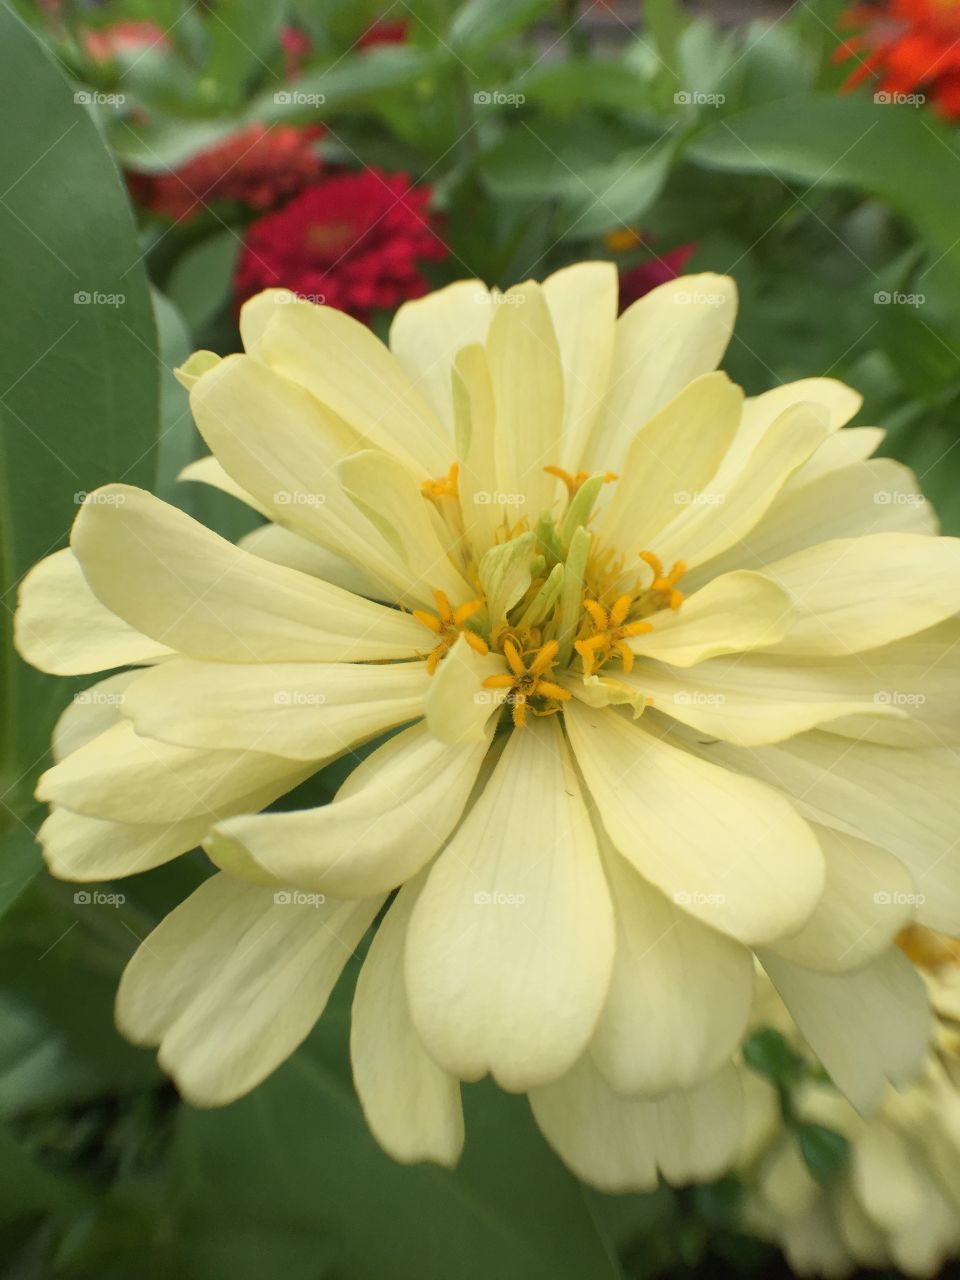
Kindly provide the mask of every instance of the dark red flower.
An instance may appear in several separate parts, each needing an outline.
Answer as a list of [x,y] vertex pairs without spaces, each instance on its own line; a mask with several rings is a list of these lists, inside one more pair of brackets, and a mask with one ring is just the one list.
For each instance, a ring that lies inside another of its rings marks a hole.
[[406,20],[391,20],[384,18],[378,18],[367,28],[357,41],[357,48],[364,49],[384,44],[405,42],[408,34],[408,25]]
[[284,68],[286,78],[290,80],[297,78],[301,71],[303,63],[309,56],[312,51],[313,45],[308,34],[296,27],[286,25],[280,29],[280,42],[284,57]]
[[660,285],[676,278],[683,273],[687,263],[697,248],[697,244],[687,244],[653,257],[626,271],[620,271],[620,308],[624,309]]
[[176,171],[150,177],[138,176],[130,183],[134,198],[155,213],[179,222],[193,217],[204,204],[234,202],[256,212],[272,208],[285,198],[316,180],[322,172],[322,164],[313,144],[323,131],[318,125],[269,127],[258,122],[194,156]]
[[336,175],[303,191],[280,210],[264,215],[249,227],[236,271],[235,288],[239,302],[266,287],[286,287],[302,296],[346,311],[366,322],[374,310],[390,310],[404,300],[423,295],[429,286],[418,265],[424,260],[442,260],[449,252],[430,224],[427,206],[432,193],[429,187],[414,188],[407,174],[389,174],[372,169]]
[[888,94],[894,102],[898,96],[921,95],[929,98],[937,111],[948,119],[960,118],[960,5],[951,0],[883,0],[877,5],[856,5],[843,15],[840,25],[854,31],[834,53],[834,61],[841,63],[856,58],[858,63],[843,87],[850,90],[872,76],[880,93]]

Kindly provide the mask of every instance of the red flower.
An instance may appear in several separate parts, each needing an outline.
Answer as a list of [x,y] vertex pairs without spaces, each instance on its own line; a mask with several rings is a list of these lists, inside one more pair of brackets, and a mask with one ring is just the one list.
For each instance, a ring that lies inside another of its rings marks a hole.
[[653,257],[626,271],[620,272],[620,306],[622,310],[660,285],[676,278],[683,273],[687,263],[697,248],[697,244],[687,244],[666,252],[659,256]]
[[137,174],[131,183],[133,197],[153,212],[180,222],[194,216],[202,205],[214,202],[236,202],[257,212],[273,207],[286,197],[317,179],[322,172],[322,164],[313,144],[322,131],[320,126],[282,126],[271,128],[258,122],[194,156],[176,171],[146,178]]
[[167,52],[171,46],[163,30],[156,24],[147,20],[135,21],[122,21],[102,28],[86,30],[83,34],[83,45],[89,56],[96,62],[107,62],[121,55],[132,55],[153,48]]
[[295,79],[301,72],[303,63],[309,56],[312,51],[313,45],[309,35],[298,28],[286,24],[280,31],[280,42],[284,57],[284,65],[285,75],[288,80]]
[[239,302],[264,288],[283,286],[313,301],[322,301],[366,321],[374,310],[390,310],[406,299],[421,296],[429,286],[419,270],[419,261],[443,259],[449,251],[430,226],[427,207],[431,194],[430,187],[413,188],[407,174],[387,174],[371,169],[334,176],[300,193],[283,208],[262,217],[250,226],[236,271],[235,288]]
[[879,91],[893,96],[920,94],[930,97],[935,108],[946,118],[960,118],[960,6],[953,0],[883,0],[876,6],[857,5],[844,14],[840,24],[857,31],[834,52],[834,61],[842,63],[856,57],[859,63],[843,86],[850,90],[875,74]]
[[394,43],[402,43],[406,41],[408,32],[408,25],[406,20],[390,20],[383,18],[378,18],[365,30],[356,43],[357,49],[365,49],[379,45]]

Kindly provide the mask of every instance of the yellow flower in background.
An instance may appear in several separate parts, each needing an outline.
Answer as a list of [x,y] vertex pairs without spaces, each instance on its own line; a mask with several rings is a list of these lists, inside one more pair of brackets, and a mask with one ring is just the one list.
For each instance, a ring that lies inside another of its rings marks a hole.
[[[782,1248],[796,1274],[841,1277],[862,1268],[893,1268],[912,1276],[935,1276],[960,1245],[960,949],[913,925],[900,942],[920,969],[936,1012],[936,1034],[918,1080],[900,1091],[888,1087],[876,1114],[861,1116],[825,1081],[811,1077],[800,1088],[794,1104],[799,1122],[826,1127],[849,1143],[846,1164],[825,1184],[814,1179],[794,1134],[784,1126],[773,1088],[757,1077],[745,1075],[750,1134],[738,1165],[747,1185],[743,1226]],[[796,1043],[796,1031],[771,991],[762,988],[756,1015],[759,1021],[777,1026]]]
[[[740,1079],[731,1059],[748,1024],[757,954],[808,1040],[853,1103],[867,1109],[921,1066],[929,1028],[925,989],[891,941],[912,915],[945,932],[960,929],[953,750],[960,728],[960,543],[943,538],[907,470],[871,456],[883,433],[845,426],[861,400],[837,381],[813,378],[749,399],[717,369],[733,330],[735,286],[720,276],[685,277],[654,290],[618,318],[614,267],[590,262],[501,294],[468,280],[400,308],[386,346],[350,317],[272,290],[246,304],[241,323],[245,355],[196,354],[180,373],[210,455],[184,474],[240,495],[268,521],[236,547],[146,492],[115,484],[88,496],[67,549],[40,563],[24,582],[16,634],[25,658],[59,675],[127,668],[96,685],[65,713],[38,795],[53,807],[40,835],[53,874],[94,881],[147,869],[201,844],[220,870],[153,931],[131,962],[119,990],[118,1023],[132,1040],[154,1045],[185,1096],[203,1106],[228,1102],[262,1081],[309,1033],[350,953],[389,900],[356,986],[351,1044],[356,1085],[375,1135],[398,1159],[455,1162],[463,1141],[459,1085],[490,1072],[505,1089],[527,1092],[544,1133],[579,1175],[611,1190],[719,1173],[739,1141]],[[375,741],[330,804],[306,811],[260,812],[327,763]]]

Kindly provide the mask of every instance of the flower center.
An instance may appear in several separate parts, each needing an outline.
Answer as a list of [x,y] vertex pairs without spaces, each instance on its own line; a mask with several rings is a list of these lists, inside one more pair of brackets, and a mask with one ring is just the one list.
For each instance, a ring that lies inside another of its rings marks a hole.
[[642,551],[633,569],[589,529],[595,501],[603,486],[618,479],[614,473],[573,473],[551,465],[544,469],[563,483],[568,494],[565,509],[558,515],[545,512],[532,530],[526,517],[511,526],[505,516],[495,544],[482,555],[475,554],[467,535],[460,502],[458,466],[456,462],[445,476],[424,482],[420,489],[448,529],[450,552],[463,576],[476,587],[477,597],[453,608],[443,591],[433,591],[437,611],[416,608],[412,614],[434,637],[434,645],[424,659],[432,676],[461,635],[478,655],[501,654],[505,669],[484,679],[484,688],[508,691],[505,701],[511,707],[514,726],[523,727],[529,715],[554,715],[571,695],[554,676],[566,671],[592,677],[614,662],[629,674],[636,658],[630,641],[654,629],[656,614],[679,608],[684,596],[677,586],[687,568],[679,561],[667,571],[655,552]]

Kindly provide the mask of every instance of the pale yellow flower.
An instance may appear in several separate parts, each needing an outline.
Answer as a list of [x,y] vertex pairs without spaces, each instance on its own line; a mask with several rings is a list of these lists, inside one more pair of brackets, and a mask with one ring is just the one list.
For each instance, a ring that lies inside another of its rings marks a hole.
[[[869,1116],[860,1115],[826,1081],[807,1080],[794,1100],[799,1122],[821,1125],[844,1137],[849,1145],[848,1159],[834,1179],[817,1182],[805,1161],[794,1132],[783,1125],[772,1087],[758,1078],[745,1076],[750,1135],[740,1162],[747,1190],[743,1226],[784,1249],[792,1269],[799,1274],[841,1278],[861,1268],[893,1268],[912,1276],[935,1276],[949,1259],[960,1255],[960,950],[956,943],[945,946],[930,934],[913,928],[905,945],[927,981],[936,1013],[936,1034],[918,1080],[899,1091],[887,1086],[880,1108]],[[795,1044],[800,1043],[788,1017],[769,992],[762,992],[757,1011],[758,1020],[778,1025]]]
[[[911,475],[894,461],[868,461],[882,432],[843,428],[861,405],[854,391],[815,377],[749,399],[717,369],[734,326],[735,288],[729,279],[698,275],[663,285],[616,319],[616,271],[590,262],[499,295],[466,281],[400,308],[387,346],[347,316],[273,290],[247,303],[241,318],[245,355],[197,354],[180,373],[210,455],[186,474],[239,495],[269,520],[237,548],[149,494],[117,484],[89,496],[65,549],[26,578],[17,625],[21,653],[41,668],[66,675],[121,668],[67,712],[38,795],[54,807],[40,835],[53,874],[94,881],[149,868],[201,843],[221,870],[155,930],[131,962],[119,991],[118,1022],[131,1039],[154,1045],[187,1098],[213,1106],[251,1089],[300,1043],[323,1008],[345,960],[398,886],[364,964],[354,1003],[352,1046],[356,1085],[377,1138],[399,1158],[456,1161],[463,1138],[458,1084],[491,1073],[504,1088],[527,1092],[545,1134],[578,1174],[611,1189],[717,1173],[738,1141],[741,1087],[730,1060],[748,1024],[756,952],[839,1086],[866,1108],[920,1065],[928,1022],[923,988],[890,941],[912,913],[943,930],[960,922],[952,745],[958,738],[960,547],[941,537]],[[307,811],[259,812],[329,761],[376,741],[329,805]],[[698,1123],[720,1107],[727,1126]]]

